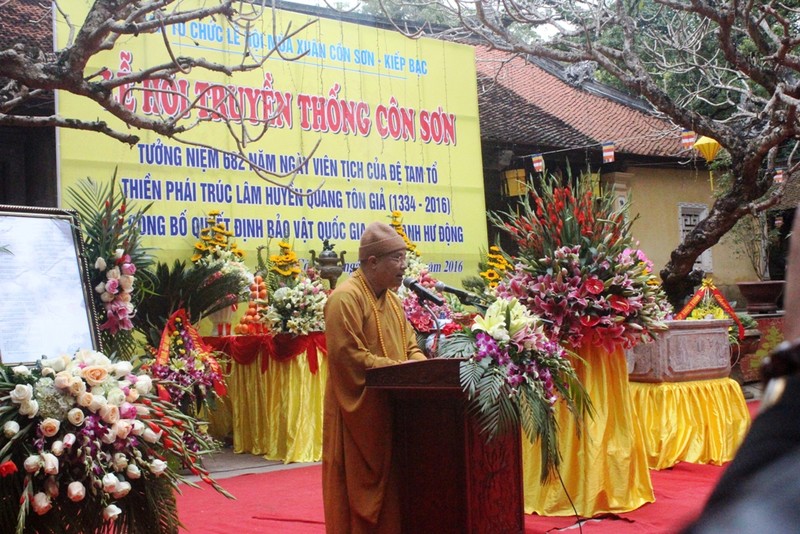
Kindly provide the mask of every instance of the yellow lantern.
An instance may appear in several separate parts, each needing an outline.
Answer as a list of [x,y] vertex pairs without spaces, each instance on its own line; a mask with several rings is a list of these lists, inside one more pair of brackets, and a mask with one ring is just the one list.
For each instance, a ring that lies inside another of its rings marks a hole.
[[[714,160],[721,146],[716,140],[706,136],[700,136],[693,146],[704,158],[709,165]],[[713,190],[713,173],[709,169],[711,189]]]

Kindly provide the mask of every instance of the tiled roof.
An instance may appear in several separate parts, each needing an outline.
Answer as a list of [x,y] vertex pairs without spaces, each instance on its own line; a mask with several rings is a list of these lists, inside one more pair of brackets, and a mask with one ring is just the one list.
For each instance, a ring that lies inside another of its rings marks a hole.
[[482,139],[500,143],[527,145],[538,145],[544,147],[562,147],[566,143],[570,146],[584,146],[593,143],[593,140],[555,116],[547,113],[537,106],[526,101],[509,88],[497,83],[490,77],[478,75],[478,98],[480,114],[480,130]]
[[[617,152],[652,157],[687,157],[681,146],[679,128],[669,122],[642,111],[642,106],[630,106],[593,94],[571,85],[536,65],[507,53],[478,46],[476,50],[476,66],[479,78],[479,95],[481,135],[484,139],[509,140],[527,136],[525,144],[534,145],[583,148],[593,143],[599,151],[602,142],[614,141]],[[480,93],[481,87],[485,87],[487,91]]]
[[0,49],[7,49],[19,43],[30,46],[34,46],[46,53],[53,52],[52,16],[49,3],[41,0],[12,0],[0,7]]

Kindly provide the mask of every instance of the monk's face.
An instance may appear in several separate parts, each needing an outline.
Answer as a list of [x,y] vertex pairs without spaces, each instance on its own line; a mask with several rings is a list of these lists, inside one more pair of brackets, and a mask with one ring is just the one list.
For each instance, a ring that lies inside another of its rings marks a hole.
[[375,267],[375,283],[376,289],[380,288],[380,290],[398,288],[402,283],[406,267],[405,254],[405,250],[401,250],[384,255],[376,258]]

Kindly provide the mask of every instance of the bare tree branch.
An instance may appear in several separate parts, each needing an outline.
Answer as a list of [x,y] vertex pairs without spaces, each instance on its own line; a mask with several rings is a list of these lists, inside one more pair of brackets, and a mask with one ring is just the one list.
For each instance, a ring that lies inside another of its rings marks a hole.
[[[795,178],[799,166],[786,163],[787,154],[800,135],[797,111],[800,104],[800,9],[777,1],[647,0],[454,0],[436,3],[448,24],[433,36],[449,39],[470,39],[502,51],[570,63],[593,61],[630,92],[647,99],[658,112],[678,125],[717,140],[731,156],[731,187],[718,196],[708,215],[671,254],[671,258],[661,273],[667,292],[677,301],[681,293],[691,289],[689,277],[697,256],[716,243],[745,214],[775,206],[783,192],[783,187],[771,189],[776,160],[789,169],[787,180]],[[394,13],[413,2],[394,0]],[[393,10],[383,10],[391,18]]]
[[[273,1],[214,0],[202,3],[202,7],[186,9],[183,0],[145,0],[134,2],[99,0],[92,2],[85,20],[79,25],[71,17],[70,7],[61,0],[42,8],[53,10],[68,32],[65,46],[54,53],[21,44],[0,51],[0,126],[57,127],[98,132],[133,146],[141,139],[130,130],[150,131],[183,143],[213,148],[189,139],[186,134],[205,122],[223,120],[239,151],[235,156],[244,162],[256,175],[272,184],[293,188],[293,175],[300,167],[284,173],[271,172],[248,161],[244,149],[250,144],[266,135],[269,123],[280,113],[274,110],[253,126],[247,126],[235,95],[228,95],[239,111],[228,114],[220,112],[221,103],[206,104],[206,90],[191,101],[179,92],[156,87],[148,88],[153,93],[164,92],[181,99],[184,105],[183,112],[173,117],[158,114],[148,115],[131,108],[120,95],[143,90],[142,83],[159,79],[174,84],[176,77],[198,69],[227,76],[257,70],[276,55],[288,62],[304,57],[307,52],[286,57],[278,48],[317,22],[312,19],[296,28],[278,28],[273,17],[272,32],[274,47],[254,55],[246,38],[267,9],[275,9]],[[228,27],[243,37],[241,57],[229,64],[218,63],[201,56],[183,56],[175,53],[167,30],[176,25],[205,19],[224,19]],[[162,63],[114,73],[107,69],[89,72],[87,66],[97,54],[114,48],[120,38],[135,38],[141,35],[160,33],[169,60]],[[58,116],[34,116],[23,106],[56,90],[70,93],[91,101],[121,121],[126,127],[122,130],[105,121]],[[204,118],[191,118],[194,110],[205,112]],[[1,2],[0,8],[8,8],[7,2]]]

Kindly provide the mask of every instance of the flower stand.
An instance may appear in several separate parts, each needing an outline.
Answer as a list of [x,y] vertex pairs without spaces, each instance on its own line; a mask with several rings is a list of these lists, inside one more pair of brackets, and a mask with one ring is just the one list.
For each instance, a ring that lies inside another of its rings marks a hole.
[[250,453],[286,463],[320,461],[322,452],[322,426],[324,393],[327,376],[327,360],[323,332],[314,332],[305,336],[277,335],[248,335],[204,338],[214,348],[231,356],[231,370],[227,379],[228,393],[232,416],[233,449],[235,453]]
[[681,461],[719,465],[732,459],[749,426],[750,416],[739,384],[728,377],[730,370],[730,351],[728,337],[729,320],[679,320],[666,322],[668,329],[653,343],[638,345],[627,353],[629,368],[630,389],[637,419],[641,422],[649,468],[662,469],[670,467]]
[[579,435],[573,415],[562,405],[557,406],[557,419],[559,427],[559,445],[562,461],[559,471],[567,493],[556,476],[543,485],[540,481],[541,452],[538,443],[532,445],[523,438],[522,451],[525,512],[553,516],[570,516],[576,513],[582,517],[591,517],[599,514],[628,512],[655,500],[648,468],[643,435],[635,415],[630,395],[625,355],[621,347],[610,353],[601,347],[587,346],[576,351],[585,362],[574,361],[576,372],[593,403],[594,418],[587,417]]

